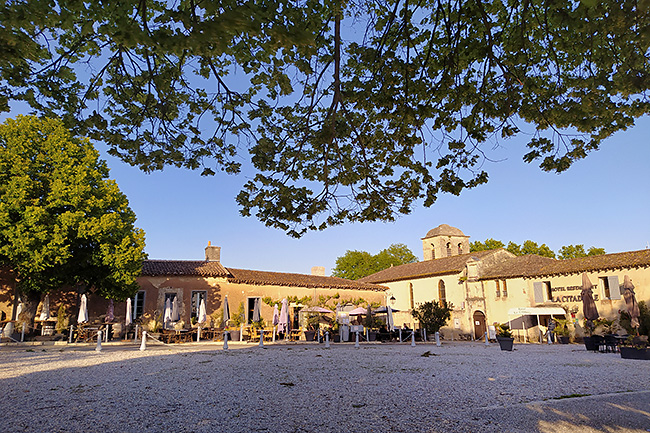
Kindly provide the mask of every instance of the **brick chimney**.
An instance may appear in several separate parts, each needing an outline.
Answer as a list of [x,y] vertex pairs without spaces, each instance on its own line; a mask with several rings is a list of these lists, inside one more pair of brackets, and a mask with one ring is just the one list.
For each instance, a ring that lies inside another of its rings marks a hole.
[[321,266],[315,266],[311,268],[311,275],[316,276],[325,276],[325,267]]
[[216,246],[212,246],[210,241],[209,240],[208,245],[205,249],[205,257],[206,261],[213,261],[220,262],[220,253],[221,247]]

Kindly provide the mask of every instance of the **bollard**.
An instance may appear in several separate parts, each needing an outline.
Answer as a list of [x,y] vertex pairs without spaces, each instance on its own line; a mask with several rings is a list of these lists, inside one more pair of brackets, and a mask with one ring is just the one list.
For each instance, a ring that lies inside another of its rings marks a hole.
[[263,338],[264,330],[262,329],[260,329],[260,338],[259,347],[263,347],[264,345],[263,340],[265,339]]
[[102,336],[102,332],[100,329],[97,334],[97,345],[95,349],[96,352],[101,352],[102,348],[101,349]]
[[239,341],[242,342],[243,342],[243,327],[244,327],[242,323],[240,326],[240,337]]
[[435,333],[435,338],[436,346],[440,347],[441,346],[440,337],[440,333],[438,332]]
[[327,330],[325,333],[325,348],[330,348],[329,332]]
[[416,346],[415,341],[415,328],[411,334],[411,346],[414,347]]
[[358,348],[359,346],[359,331],[356,331],[355,338],[355,347]]
[[402,330],[403,329],[399,328],[399,342],[402,343]]
[[275,343],[276,339],[276,326],[273,326],[272,342]]
[[24,342],[24,337],[26,325],[27,324],[23,322],[23,324],[21,332],[21,340],[19,341]]
[[147,333],[148,332],[144,331],[142,333],[142,338],[141,345],[139,350],[142,351],[143,351],[146,349],[146,345]]
[[134,343],[137,343],[138,339],[139,324],[138,326],[136,323],[135,328]]
[[553,344],[552,343],[552,336],[550,332],[547,332],[547,340],[549,345]]
[[488,332],[486,331],[484,335],[485,335],[485,346],[489,346]]
[[197,343],[200,342],[201,327],[199,325],[197,328]]
[[73,334],[74,329],[74,325],[71,325],[70,328],[69,334],[69,338],[68,343],[72,343]]
[[426,328],[423,328],[423,341],[426,342],[428,341],[427,337]]
[[224,350],[228,350],[228,341],[229,335],[228,331],[224,331],[224,341],[223,348]]

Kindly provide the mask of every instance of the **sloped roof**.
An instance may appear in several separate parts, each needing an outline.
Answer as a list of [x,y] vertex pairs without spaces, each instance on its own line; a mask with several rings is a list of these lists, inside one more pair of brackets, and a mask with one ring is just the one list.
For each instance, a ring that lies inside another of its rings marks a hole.
[[371,283],[350,280],[334,277],[321,276],[302,274],[285,273],[227,268],[231,275],[228,280],[233,283],[260,285],[275,285],[297,287],[322,288],[349,289],[379,291],[385,291],[387,287]]
[[480,279],[488,279],[547,276],[619,269],[641,267],[650,267],[650,249],[585,257],[565,260],[559,260],[533,255],[515,257],[493,265],[483,270]]
[[544,266],[530,276],[540,276],[549,275],[568,274],[606,270],[643,267],[650,267],[650,249],[593,256],[566,260],[557,260]]
[[423,239],[425,239],[436,236],[457,236],[468,237],[459,229],[446,224],[442,224],[437,227],[428,231],[426,235]]
[[463,271],[467,262],[473,259],[481,259],[500,250],[488,250],[465,254],[401,265],[385,269],[372,275],[361,278],[358,281],[370,283],[383,283],[391,281],[396,281],[408,279],[421,278],[438,275],[454,274]]
[[178,260],[146,260],[143,262],[142,275],[149,276],[159,276],[164,275],[187,276],[220,277],[225,277],[229,276],[229,272],[220,262],[214,261],[200,261]]
[[479,279],[488,279],[511,278],[524,277],[534,275],[545,266],[557,262],[557,260],[550,258],[537,255],[527,255],[523,256],[519,256],[508,259],[502,262],[491,265],[483,269]]

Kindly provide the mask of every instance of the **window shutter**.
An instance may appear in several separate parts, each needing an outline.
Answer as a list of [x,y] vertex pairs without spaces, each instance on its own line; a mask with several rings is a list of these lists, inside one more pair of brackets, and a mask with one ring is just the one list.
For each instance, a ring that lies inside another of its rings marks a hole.
[[535,282],[533,283],[534,291],[534,299],[536,303],[543,303],[544,301],[544,292],[543,283],[541,282]]
[[614,300],[621,299],[621,294],[618,276],[608,276],[607,278],[610,291],[610,299]]

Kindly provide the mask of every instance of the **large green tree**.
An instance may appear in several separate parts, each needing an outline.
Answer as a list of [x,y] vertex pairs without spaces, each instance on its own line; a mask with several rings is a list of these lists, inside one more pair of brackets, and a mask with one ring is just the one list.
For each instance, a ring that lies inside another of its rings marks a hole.
[[405,244],[393,244],[387,248],[374,255],[364,251],[352,251],[348,250],[344,255],[336,259],[336,264],[332,271],[333,276],[355,280],[372,274],[393,266],[409,263],[418,262],[417,258]]
[[33,320],[37,306],[43,294],[72,287],[93,292],[105,298],[122,299],[132,295],[138,286],[135,279],[140,273],[144,254],[144,232],[134,226],[136,218],[114,180],[108,179],[109,171],[106,164],[88,140],[75,138],[59,120],[39,119],[35,117],[19,116],[0,125],[0,265],[12,270],[29,319]]
[[457,194],[488,181],[485,163],[495,142],[519,135],[528,142],[521,153],[525,162],[537,162],[543,170],[560,172],[598,148],[605,138],[634,124],[635,119],[650,112],[650,11],[649,0],[526,0],[435,0],[416,2],[394,0],[324,1],[249,0],[212,2],[199,0],[49,1],[3,1],[0,6],[0,109],[9,110],[11,100],[23,101],[42,114],[59,116],[79,133],[107,142],[113,154],[145,170],[161,169],[168,164],[200,170],[204,174],[246,170],[251,179],[237,197],[243,215],[254,215],[267,224],[295,235],[348,221],[392,220],[420,203],[430,207],[441,193]]

